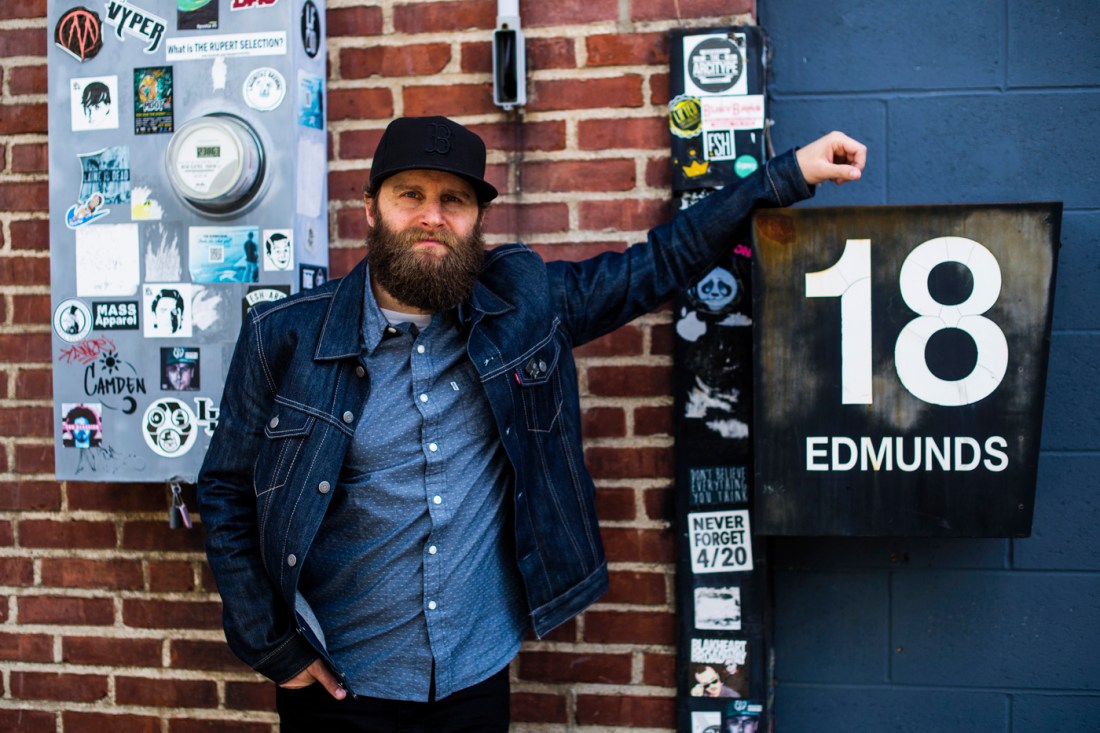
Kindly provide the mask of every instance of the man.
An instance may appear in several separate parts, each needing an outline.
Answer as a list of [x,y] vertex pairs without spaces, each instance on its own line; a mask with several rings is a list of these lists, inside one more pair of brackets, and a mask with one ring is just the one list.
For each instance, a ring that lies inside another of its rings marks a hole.
[[349,730],[507,731],[509,666],[528,627],[541,637],[594,602],[607,589],[607,570],[595,514],[593,482],[583,464],[578,391],[572,349],[649,312],[689,285],[735,243],[754,206],[785,205],[810,195],[813,183],[857,179],[865,162],[865,147],[838,132],[778,158],[739,184],[713,195],[650,233],[646,243],[579,263],[547,262],[517,243],[483,252],[480,227],[485,208],[498,192],[484,179],[485,145],[476,135],[444,117],[397,119],[386,129],[375,152],[366,197],[369,254],[347,276],[287,299],[255,308],[246,318],[224,389],[221,418],[198,481],[208,554],[223,599],[226,636],[237,656],[276,682],[282,731]]
[[725,684],[712,665],[702,665],[700,669],[694,672],[696,683],[690,690],[690,695],[696,697],[738,698],[742,696],[731,687]]
[[198,349],[177,346],[161,350],[164,357],[164,364],[161,383],[161,390],[170,390],[181,391],[198,389],[198,379],[196,379],[196,370],[198,363]]

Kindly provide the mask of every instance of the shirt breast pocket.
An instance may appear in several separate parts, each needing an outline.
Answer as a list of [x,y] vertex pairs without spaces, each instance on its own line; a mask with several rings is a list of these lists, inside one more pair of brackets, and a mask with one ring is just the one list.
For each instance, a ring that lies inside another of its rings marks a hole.
[[258,497],[285,485],[294,468],[302,458],[304,447],[316,421],[315,416],[287,406],[280,404],[277,410],[269,419],[264,429],[265,443],[257,459],[254,472],[254,487]]
[[561,346],[557,341],[551,338],[531,355],[520,362],[514,370],[513,376],[519,387],[527,428],[534,432],[550,432],[557,422],[561,412],[563,400],[558,364]]

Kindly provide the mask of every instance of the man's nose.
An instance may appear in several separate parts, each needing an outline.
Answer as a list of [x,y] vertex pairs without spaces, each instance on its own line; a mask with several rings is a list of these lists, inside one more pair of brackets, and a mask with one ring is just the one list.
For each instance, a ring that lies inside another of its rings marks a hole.
[[421,206],[420,217],[422,226],[433,228],[441,226],[444,222],[444,220],[441,203],[437,201],[427,201]]

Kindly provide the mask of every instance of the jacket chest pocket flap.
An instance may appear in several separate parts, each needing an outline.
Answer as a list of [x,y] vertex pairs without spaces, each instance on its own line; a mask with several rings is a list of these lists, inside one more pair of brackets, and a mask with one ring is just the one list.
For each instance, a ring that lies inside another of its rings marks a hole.
[[304,452],[304,447],[316,421],[315,416],[287,406],[280,404],[270,418],[264,428],[266,441],[257,458],[254,474],[255,478],[254,488],[258,496],[285,485],[295,466]]
[[513,370],[515,379],[520,389],[527,428],[532,431],[545,432],[552,430],[560,414],[563,402],[558,365],[561,347],[557,340],[550,338],[531,355],[520,361]]

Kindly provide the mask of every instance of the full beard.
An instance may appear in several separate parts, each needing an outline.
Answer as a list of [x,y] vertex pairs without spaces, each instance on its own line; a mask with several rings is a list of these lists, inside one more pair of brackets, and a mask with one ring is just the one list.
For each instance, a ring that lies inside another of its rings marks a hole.
[[[469,297],[482,267],[484,256],[484,243],[479,220],[468,237],[460,238],[448,230],[429,232],[418,227],[411,227],[395,232],[382,219],[375,203],[372,203],[372,214],[375,224],[368,233],[366,241],[368,249],[367,258],[372,276],[387,293],[403,304],[419,310],[435,313],[449,310]],[[424,240],[433,240],[445,246],[448,250],[442,257],[415,251],[414,244]]]

